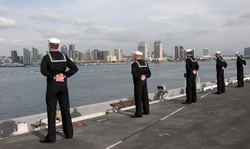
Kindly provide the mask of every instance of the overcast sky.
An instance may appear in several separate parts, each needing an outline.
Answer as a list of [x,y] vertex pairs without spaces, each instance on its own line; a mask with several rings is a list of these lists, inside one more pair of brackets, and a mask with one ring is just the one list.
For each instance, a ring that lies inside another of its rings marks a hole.
[[236,50],[243,51],[244,48],[250,46],[250,0],[71,0],[40,0],[0,0],[0,55],[10,55],[10,50],[17,50],[20,56],[22,53],[22,49],[36,47],[44,54],[47,49],[47,38],[54,37],[61,39],[61,45],[65,44],[67,46],[71,43],[75,44],[78,51],[85,51],[90,48],[97,48],[100,50],[108,50],[113,52],[114,48],[119,47],[123,48],[125,54],[130,55],[132,51],[137,50],[138,43],[144,41],[148,44],[149,52],[153,51],[153,44],[154,40],[162,40],[164,44],[164,50],[169,55],[173,55],[175,45],[181,45],[185,48],[189,48],[196,49],[198,54],[202,53],[203,48],[209,48],[212,55],[215,50],[220,50],[225,53],[230,54]]

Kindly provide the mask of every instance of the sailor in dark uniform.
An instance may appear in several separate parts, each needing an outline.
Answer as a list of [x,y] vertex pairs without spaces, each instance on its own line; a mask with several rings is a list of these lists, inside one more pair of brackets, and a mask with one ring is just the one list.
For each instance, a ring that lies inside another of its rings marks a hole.
[[221,53],[220,51],[217,51],[215,55],[216,57],[216,63],[217,79],[217,92],[214,94],[218,94],[225,93],[225,84],[224,73],[224,69],[228,68],[227,67],[227,64],[225,60],[222,58]]
[[196,92],[196,80],[197,72],[199,68],[199,66],[197,62],[193,56],[192,54],[192,50],[191,49],[187,49],[186,52],[187,57],[186,62],[186,76],[185,74],[186,80],[186,95],[187,99],[186,100],[183,104],[190,104],[197,101]]
[[[59,40],[55,38],[50,38],[52,39],[48,39],[49,43],[49,48],[50,52],[46,55],[43,58],[41,64],[41,73],[45,76],[47,77],[47,82],[46,103],[47,107],[48,127],[48,133],[46,137],[42,140],[40,140],[40,142],[45,143],[52,143],[56,141],[56,130],[55,126],[57,101],[58,101],[60,106],[62,117],[62,121],[63,129],[65,136],[66,139],[71,139],[73,136],[73,129],[70,112],[70,108],[68,91],[67,84],[67,78],[75,74],[78,70],[77,66],[66,56],[60,52],[58,50],[60,40]],[[66,68],[70,69],[66,71]]]
[[[136,118],[142,117],[142,114],[145,114],[145,115],[149,114],[149,103],[147,85],[147,77],[148,79],[151,75],[151,72],[147,63],[143,60],[142,61],[141,55],[143,55],[143,53],[139,51],[135,51],[137,52],[134,52],[134,56],[135,62],[132,63],[131,68],[132,66],[132,71],[134,87],[134,96],[136,111],[134,115],[131,117]],[[142,107],[143,104],[143,108]],[[142,112],[143,109],[143,113]]]
[[237,59],[236,63],[237,69],[237,80],[238,84],[237,87],[243,87],[244,85],[244,66],[246,65],[246,61],[244,59],[242,55],[239,54],[241,53],[237,51],[236,53]]

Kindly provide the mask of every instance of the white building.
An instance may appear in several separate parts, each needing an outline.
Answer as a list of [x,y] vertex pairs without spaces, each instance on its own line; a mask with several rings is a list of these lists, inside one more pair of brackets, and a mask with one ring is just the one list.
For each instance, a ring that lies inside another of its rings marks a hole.
[[117,62],[117,57],[114,55],[109,55],[106,57],[106,61],[109,62]]
[[138,46],[138,51],[139,51],[143,53],[142,58],[143,59],[145,60],[148,59],[148,47],[146,43],[147,42],[140,42]]
[[118,61],[122,61],[123,57],[123,53],[122,49],[118,47],[119,48],[114,49],[114,55],[116,56],[117,60]]
[[163,60],[163,45],[162,40],[156,40],[158,41],[154,41],[154,58],[159,60]]

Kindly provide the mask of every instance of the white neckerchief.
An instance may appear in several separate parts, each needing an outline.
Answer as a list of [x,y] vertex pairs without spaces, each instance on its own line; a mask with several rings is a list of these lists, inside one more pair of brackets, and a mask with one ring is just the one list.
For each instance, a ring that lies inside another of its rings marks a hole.
[[144,60],[145,65],[141,66],[143,65],[139,65],[141,64],[137,61],[135,62],[138,64],[139,68],[144,68],[149,66],[147,64]]
[[49,52],[48,54],[52,63],[65,62],[66,62],[66,58],[64,54],[61,55],[63,55],[63,59],[61,60],[53,60],[51,54]]
[[193,62],[198,62],[190,57],[187,57]]
[[241,56],[243,55],[239,55],[239,57],[243,60],[245,59]]

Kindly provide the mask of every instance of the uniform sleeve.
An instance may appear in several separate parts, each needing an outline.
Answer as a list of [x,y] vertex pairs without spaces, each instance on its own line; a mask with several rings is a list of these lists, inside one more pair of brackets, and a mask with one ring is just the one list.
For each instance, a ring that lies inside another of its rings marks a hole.
[[148,64],[148,70],[146,74],[145,73],[146,77],[147,78],[151,77],[151,72]]
[[42,60],[40,68],[40,72],[45,76],[51,79],[55,78],[54,77],[54,74],[50,73],[48,66],[48,61],[47,56],[44,56]]
[[218,68],[222,69],[224,65],[223,66],[223,62],[219,57],[217,60],[217,64]]
[[228,65],[226,61],[223,61],[223,64],[224,68],[227,68]]
[[69,70],[65,72],[66,77],[69,77],[75,74],[78,70],[78,68],[74,62],[72,62],[66,55],[67,62],[67,66],[69,69]]
[[191,61],[188,59],[190,58],[186,59],[186,69],[188,73],[189,71],[189,73],[193,71],[193,69],[191,65]]
[[139,79],[140,77],[140,75],[136,66],[135,67],[135,63],[134,62],[131,66],[131,73],[135,79]]
[[195,70],[198,71],[199,69],[199,65],[197,61],[196,63]]

